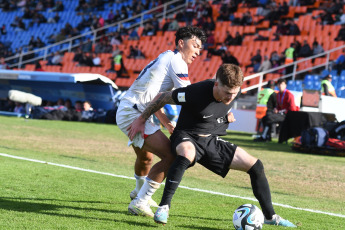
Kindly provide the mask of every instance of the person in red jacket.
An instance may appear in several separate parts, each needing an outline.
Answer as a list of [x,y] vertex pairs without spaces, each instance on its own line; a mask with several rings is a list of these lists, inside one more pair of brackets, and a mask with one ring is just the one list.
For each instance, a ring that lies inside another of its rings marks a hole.
[[264,124],[264,130],[260,137],[259,137],[253,140],[257,142],[262,142],[271,141],[271,135],[272,125],[276,123],[280,123],[283,122],[288,111],[298,111],[299,109],[300,108],[295,105],[294,95],[287,89],[286,90],[287,85],[285,79],[280,79],[277,81],[277,85],[279,89],[279,91],[276,95],[277,102],[277,106],[273,109],[273,113],[267,114],[266,117]]

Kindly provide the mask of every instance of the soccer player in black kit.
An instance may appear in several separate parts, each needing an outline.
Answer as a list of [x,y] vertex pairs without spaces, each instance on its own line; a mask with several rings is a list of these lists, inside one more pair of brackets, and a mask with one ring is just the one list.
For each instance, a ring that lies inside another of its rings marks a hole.
[[216,74],[216,79],[199,82],[183,88],[176,89],[171,92],[166,92],[158,94],[153,101],[149,104],[140,117],[137,118],[128,129],[130,139],[139,131],[143,135],[145,121],[156,111],[166,104],[177,104],[182,106],[179,118],[175,129],[171,137],[172,152],[177,156],[170,168],[167,177],[163,195],[160,205],[154,216],[154,220],[158,223],[166,224],[169,216],[169,211],[172,198],[181,180],[186,169],[193,166],[197,162],[218,175],[225,177],[230,169],[246,172],[249,174],[254,195],[259,202],[265,217],[265,224],[285,226],[286,227],[296,227],[293,223],[280,217],[275,212],[273,208],[269,186],[264,170],[262,162],[249,154],[244,150],[234,144],[224,140],[219,137],[225,135],[229,123],[234,122],[235,118],[230,111],[236,98],[240,95],[240,88],[243,82],[243,74],[239,66],[231,64],[223,64],[219,68]]

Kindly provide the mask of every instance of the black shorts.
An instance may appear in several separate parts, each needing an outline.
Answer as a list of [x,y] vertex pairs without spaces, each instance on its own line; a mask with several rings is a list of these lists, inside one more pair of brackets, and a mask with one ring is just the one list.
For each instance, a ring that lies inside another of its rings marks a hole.
[[216,135],[211,135],[207,137],[203,137],[183,131],[178,131],[176,129],[170,138],[171,142],[172,151],[176,156],[176,147],[181,143],[186,141],[190,141],[195,147],[196,151],[196,155],[195,160],[190,166],[191,167],[197,162],[202,165],[206,168],[215,173],[223,177],[225,177],[230,169],[230,165],[234,156],[237,147],[236,145],[222,139]]

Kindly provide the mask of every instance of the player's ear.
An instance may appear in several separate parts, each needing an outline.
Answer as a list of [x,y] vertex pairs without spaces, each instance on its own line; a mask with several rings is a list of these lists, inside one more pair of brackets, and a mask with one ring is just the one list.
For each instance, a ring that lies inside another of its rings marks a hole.
[[181,48],[182,48],[184,44],[184,40],[182,39],[181,38],[178,42],[178,47]]

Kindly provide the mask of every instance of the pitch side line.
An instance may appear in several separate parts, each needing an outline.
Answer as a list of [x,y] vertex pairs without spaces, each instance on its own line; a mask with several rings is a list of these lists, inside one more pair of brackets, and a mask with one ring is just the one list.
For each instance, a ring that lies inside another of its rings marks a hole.
[[[117,175],[115,174],[102,172],[93,170],[76,167],[62,164],[58,164],[39,160],[16,156],[3,153],[0,153],[0,156],[12,158],[22,160],[50,165],[66,168],[77,170],[81,171],[88,172],[115,177],[127,179],[135,180],[135,178],[121,175]],[[217,192],[202,189],[186,187],[187,186],[178,186],[181,188],[189,190],[201,192],[210,194],[223,196],[240,199],[253,201],[257,202],[256,198],[245,197]],[[334,213],[329,212],[325,212],[317,210],[301,208],[283,204],[273,202],[274,205],[286,208],[304,211],[315,213],[324,214],[326,215],[338,217],[345,218],[345,215]]]

